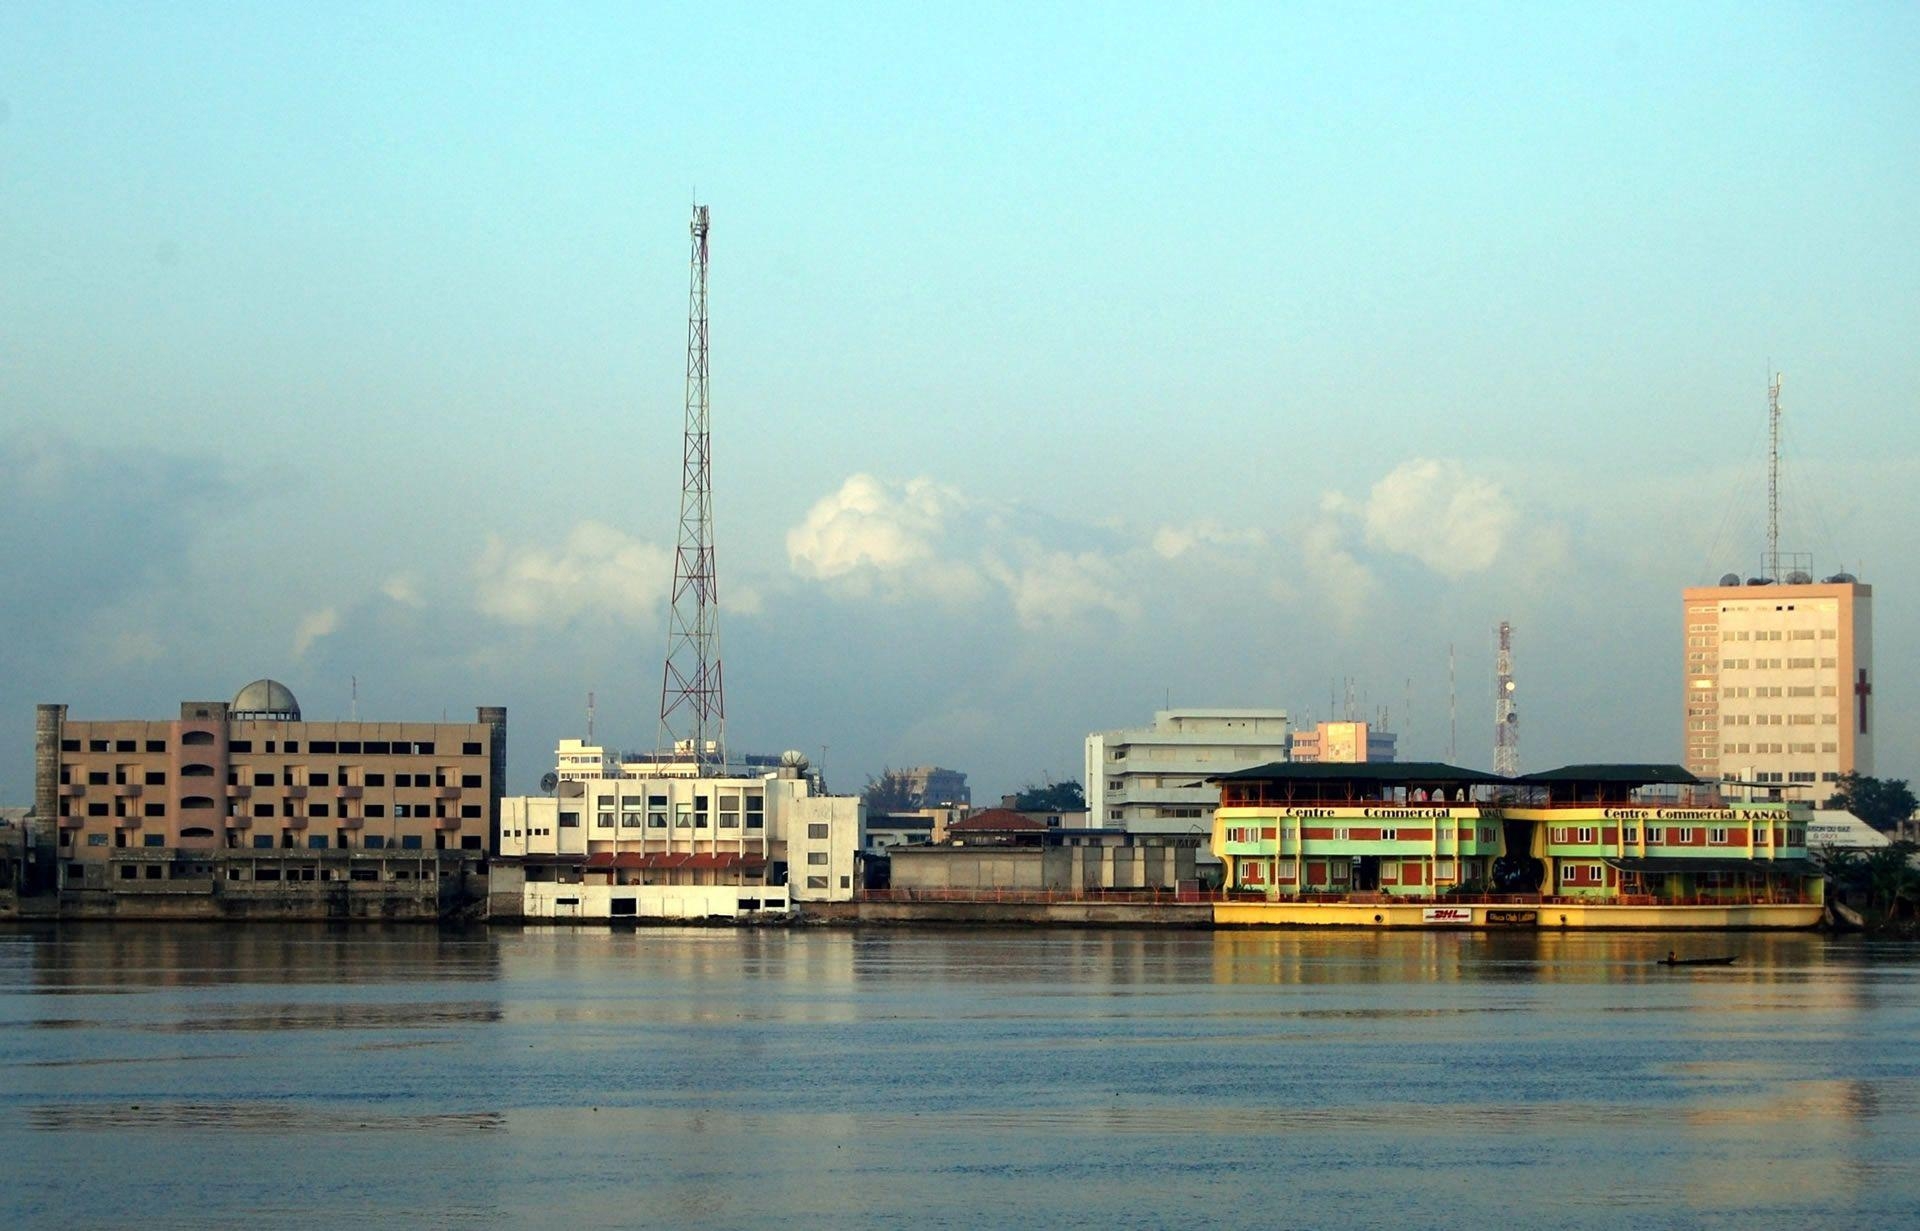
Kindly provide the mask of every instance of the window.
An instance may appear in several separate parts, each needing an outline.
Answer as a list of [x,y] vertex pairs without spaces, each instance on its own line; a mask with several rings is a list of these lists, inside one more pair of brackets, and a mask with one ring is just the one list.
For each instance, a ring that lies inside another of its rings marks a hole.
[[104,802],[93,802],[88,804],[88,815],[91,816],[103,817],[109,815],[108,805]]
[[811,890],[824,890],[828,888],[829,877],[825,876],[807,876],[807,888]]
[[165,845],[165,836],[157,833],[151,833],[143,835],[143,845],[146,847],[160,847]]
[[377,803],[365,804],[364,811],[365,816],[370,819],[384,818],[386,814],[386,805]]
[[149,802],[144,805],[143,815],[147,817],[158,818],[165,816],[165,804],[158,802]]
[[[150,739],[145,741],[145,751],[149,753],[164,753],[167,749],[165,740]],[[191,743],[198,742],[189,735],[185,742]],[[205,742],[212,743],[214,739],[209,733]]]
[[829,864],[831,858],[827,852],[815,851],[807,854],[806,863],[811,866],[825,866]]
[[115,741],[115,751],[122,752],[133,752],[137,750],[137,741],[129,739],[122,739]]
[[[614,814],[610,811],[597,811],[596,816],[596,828],[612,828],[614,823]],[[578,827],[578,812],[561,812],[561,827]],[[574,818],[571,825],[567,820],[568,816]]]
[[1664,830],[1660,827],[1649,826],[1647,829],[1647,842],[1650,844],[1664,844]]
[[328,804],[318,802],[310,803],[308,814],[311,817],[327,817],[330,813]]
[[[294,754],[299,752],[299,741],[289,740],[284,742],[282,751],[289,754]],[[267,751],[272,751],[271,745]]]
[[807,830],[807,837],[811,840],[828,840],[830,827],[827,823],[808,823]]
[[[394,785],[401,788],[410,787],[413,785],[412,774],[395,774]],[[423,781],[422,786],[427,785]]]
[[483,747],[481,743],[477,741],[465,741],[462,745],[462,755],[475,756],[483,754]]
[[[393,814],[396,819],[410,819],[414,814],[414,806],[404,803],[395,803]],[[425,815],[423,804],[421,815]]]
[[751,830],[764,828],[764,795],[748,794],[746,798],[746,828]]
[[1397,830],[1392,828],[1383,828],[1380,832],[1380,841],[1393,841],[1397,840]]
[[360,755],[363,747],[359,741],[341,741],[339,745],[339,752],[344,755]]
[[309,752],[319,754],[336,754],[338,750],[337,742],[328,740],[314,740],[309,742]]
[[417,850],[422,849],[422,837],[417,835],[402,835],[401,840],[401,850]]
[[482,809],[480,805],[476,804],[462,804],[460,811],[460,817],[467,819],[476,819],[480,817],[482,813]]
[[1575,840],[1577,844],[1591,844],[1596,840],[1593,827],[1579,827],[1576,831]]
[[328,848],[329,840],[325,835],[309,835],[307,842],[308,849],[318,849],[323,850]]
[[376,772],[369,772],[364,775],[364,785],[371,787],[384,787],[386,783],[386,774]]
[[1673,843],[1678,844],[1691,844],[1694,840],[1695,830],[1691,827],[1677,827],[1674,832]]
[[461,777],[461,786],[464,788],[479,788],[482,784],[482,776],[478,774],[463,774]]
[[1709,828],[1708,843],[1715,845],[1725,845],[1728,841],[1728,828]]
[[104,833],[88,833],[86,841],[87,846],[107,846],[107,835]]
[[1627,843],[1638,843],[1638,828],[1633,826],[1624,827],[1623,834],[1623,841]]
[[383,835],[375,834],[369,834],[364,837],[364,845],[366,849],[384,849],[385,843],[385,839]]
[[[414,746],[414,752],[419,755],[426,756],[431,756],[435,754],[435,744],[430,741],[417,742]],[[400,749],[396,743],[396,752]]]

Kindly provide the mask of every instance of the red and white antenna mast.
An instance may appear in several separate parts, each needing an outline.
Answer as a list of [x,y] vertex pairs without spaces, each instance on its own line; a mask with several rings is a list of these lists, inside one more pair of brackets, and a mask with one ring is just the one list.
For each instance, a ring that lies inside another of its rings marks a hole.
[[1512,625],[1502,620],[1497,627],[1496,650],[1496,692],[1494,774],[1510,777],[1519,774],[1519,723],[1514,695],[1515,687],[1512,653]]
[[718,606],[713,537],[708,347],[708,208],[695,204],[691,225],[691,254],[683,470],[678,539],[661,702],[658,753],[666,759],[692,761],[703,775],[725,767],[724,704],[717,622]]

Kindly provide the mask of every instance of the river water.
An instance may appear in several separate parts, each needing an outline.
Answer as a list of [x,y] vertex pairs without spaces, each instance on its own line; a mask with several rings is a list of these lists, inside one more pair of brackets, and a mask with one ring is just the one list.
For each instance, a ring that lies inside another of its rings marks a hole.
[[[858,1228],[1022,1226],[1153,1227],[1876,1227],[1920,1222],[1920,949],[1806,935],[1705,937],[1092,930],[501,930],[99,925],[0,933],[0,1226],[339,1226],[343,1224]],[[1672,946],[1687,954],[1738,953],[1734,967],[1670,970],[1650,964]]]

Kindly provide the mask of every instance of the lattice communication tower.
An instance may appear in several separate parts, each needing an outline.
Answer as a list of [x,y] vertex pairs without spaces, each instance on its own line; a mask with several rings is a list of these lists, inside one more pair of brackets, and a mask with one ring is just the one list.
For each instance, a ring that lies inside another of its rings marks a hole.
[[1497,630],[1495,736],[1493,773],[1503,776],[1513,776],[1519,774],[1519,727],[1514,695],[1515,689],[1511,648],[1512,628],[1510,622],[1502,621]]
[[724,702],[717,622],[718,609],[712,507],[708,332],[709,214],[706,206],[695,204],[692,218],[683,472],[678,541],[661,700],[658,755],[680,761],[693,761],[702,775],[725,767]]

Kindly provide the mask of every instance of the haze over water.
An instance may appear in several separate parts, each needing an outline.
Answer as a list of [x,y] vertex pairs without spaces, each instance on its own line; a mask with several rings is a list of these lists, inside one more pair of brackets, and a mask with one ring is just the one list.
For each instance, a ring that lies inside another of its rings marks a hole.
[[[336,1226],[346,1223],[863,1227],[1026,1224],[1105,1226],[1740,1226],[1904,1225],[1920,1201],[1920,954],[1810,935],[1716,937],[1096,931],[473,931],[113,926],[0,934],[0,1151],[11,1163],[0,1215],[39,1226]],[[1650,964],[1674,944],[1687,953],[1738,952],[1731,969],[1667,971]]]

